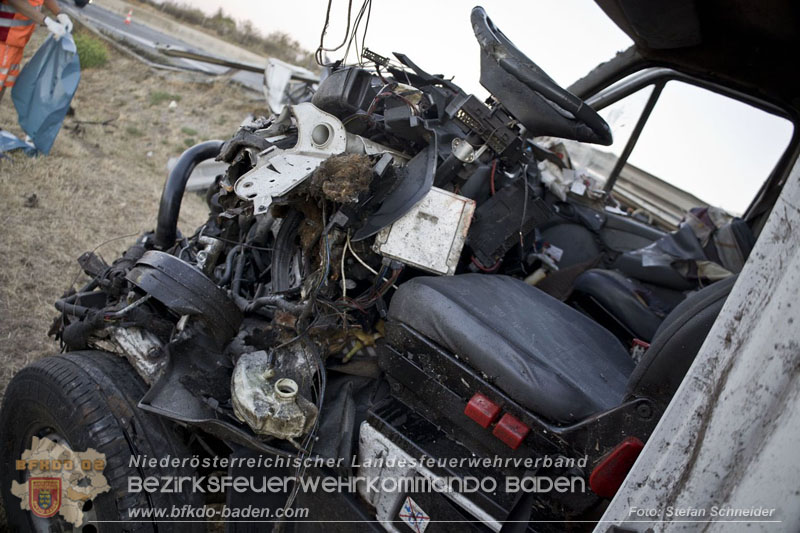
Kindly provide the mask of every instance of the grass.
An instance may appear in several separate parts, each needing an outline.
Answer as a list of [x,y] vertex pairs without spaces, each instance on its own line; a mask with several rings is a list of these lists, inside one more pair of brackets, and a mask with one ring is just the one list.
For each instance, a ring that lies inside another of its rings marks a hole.
[[109,53],[106,44],[98,38],[85,31],[79,31],[74,33],[73,37],[77,48],[80,64],[82,70],[105,67],[108,62]]
[[[30,158],[18,153],[0,161],[0,223],[4,229],[0,244],[0,368],[0,398],[14,373],[37,358],[59,352],[59,345],[46,335],[55,314],[53,303],[80,275],[76,257],[104,242],[98,251],[109,263],[134,242],[135,235],[154,228],[168,158],[178,156],[185,149],[183,128],[189,123],[206,138],[229,138],[236,130],[242,118],[253,110],[252,94],[236,84],[221,80],[209,84],[202,76],[195,82],[183,75],[152,70],[133,59],[111,49],[106,68],[86,70],[72,104],[74,116],[67,117],[49,156]],[[198,195],[185,196],[178,225],[184,233],[192,231],[206,219],[209,209]],[[0,107],[0,126],[19,136],[25,136],[16,123],[16,112],[8,99]],[[185,104],[170,113],[149,104],[154,96],[162,101],[177,99],[181,93]],[[26,51],[24,62],[37,50],[48,32],[37,29]],[[38,199],[37,207],[26,207],[26,201],[34,192]],[[224,124],[218,119],[221,115],[229,118]],[[0,532],[4,520],[0,509]]]
[[197,136],[198,132],[198,131],[189,127],[181,127],[181,132],[188,136],[192,137]]
[[[0,401],[10,379],[21,368],[39,358],[58,353],[59,345],[46,334],[56,313],[52,303],[82,277],[76,259],[81,253],[95,248],[109,263],[134,242],[137,235],[154,227],[168,159],[179,155],[185,148],[180,144],[187,135],[180,130],[189,123],[209,138],[228,138],[237,130],[242,118],[255,110],[252,94],[234,83],[221,80],[210,83],[200,75],[195,82],[185,75],[153,70],[109,48],[106,67],[86,69],[72,104],[74,115],[67,117],[49,156],[30,158],[18,153],[0,160],[0,222],[3,228],[0,251]],[[183,199],[178,226],[186,234],[205,221],[209,212],[201,196],[190,194]],[[24,138],[8,94],[0,106],[0,127]],[[24,62],[28,61],[49,33],[38,28],[25,50]],[[154,98],[161,103],[182,98],[185,104],[170,113],[150,105]],[[0,531],[6,531],[4,510],[0,504]],[[27,200],[36,193],[37,203]]]
[[181,95],[176,94],[172,94],[168,92],[160,90],[156,90],[151,92],[149,96],[149,101],[151,106],[155,106],[165,103],[163,102],[174,101],[178,102],[182,99]]
[[193,138],[188,138],[184,139],[184,144],[186,147],[190,147],[196,144],[196,140]]

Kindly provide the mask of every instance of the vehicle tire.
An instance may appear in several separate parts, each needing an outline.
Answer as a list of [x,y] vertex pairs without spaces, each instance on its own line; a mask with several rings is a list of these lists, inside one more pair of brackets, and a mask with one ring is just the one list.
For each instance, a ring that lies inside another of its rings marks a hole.
[[136,467],[129,464],[132,456],[191,458],[191,453],[182,443],[177,426],[139,409],[136,405],[148,388],[122,357],[99,351],[81,351],[43,358],[26,367],[14,376],[7,388],[0,413],[0,488],[9,524],[14,531],[79,531],[58,514],[47,521],[21,509],[19,499],[10,492],[12,481],[24,482],[26,472],[15,470],[15,461],[19,460],[23,451],[30,448],[33,436],[48,436],[79,452],[92,448],[106,455],[106,466],[103,473],[111,489],[84,505],[84,510],[100,523],[85,525],[81,531],[155,531],[159,529],[174,531],[199,531],[204,529],[202,523],[155,524],[151,519],[141,519],[135,522],[101,523],[105,521],[129,520],[129,511],[165,508],[168,514],[173,506],[202,506],[201,494],[128,492],[128,477],[167,476],[190,476],[194,472],[189,469]]

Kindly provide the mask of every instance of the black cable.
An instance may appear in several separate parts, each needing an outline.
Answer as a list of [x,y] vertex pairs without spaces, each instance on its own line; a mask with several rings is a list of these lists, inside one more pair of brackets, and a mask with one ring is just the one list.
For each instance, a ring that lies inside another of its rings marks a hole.
[[64,302],[63,300],[57,300],[54,305],[56,309],[64,314],[74,316],[79,318],[83,318],[90,312],[90,308],[83,306]]
[[[316,441],[316,435],[319,428],[320,420],[327,384],[327,378],[322,357],[317,350],[313,350],[317,367],[317,372],[316,376],[319,381],[317,388],[317,404],[318,414],[313,426],[303,441],[298,457],[302,459],[295,471],[295,484],[285,503],[284,510],[291,508],[294,502],[300,487],[300,480],[304,476],[307,466],[305,463],[305,458],[311,455],[313,450],[313,446]],[[313,323],[312,323],[306,331],[310,330]],[[304,358],[307,351],[303,350]]]
[[272,306],[293,313],[301,312],[305,309],[305,305],[289,301],[281,296],[270,294],[256,298],[249,303],[245,309],[245,312],[251,312],[265,306]]
[[527,210],[528,197],[530,193],[528,182],[528,165],[524,163],[522,171],[524,182],[523,210],[519,228],[520,250],[520,265],[524,274],[528,275],[524,264],[524,227]]
[[228,254],[226,258],[225,269],[219,281],[218,280],[218,285],[223,286],[228,284],[231,280],[233,272],[233,261],[238,253],[242,253],[242,246],[241,244],[232,248]]
[[325,35],[329,26],[330,18],[330,14],[332,6],[332,0],[328,0],[325,22],[324,23],[320,38],[320,43],[315,55],[315,59],[318,65],[324,66],[322,59],[322,52],[327,51],[331,52],[340,50],[348,41],[348,38],[350,34],[350,28],[352,8],[352,0],[348,0],[348,9],[347,22],[344,39],[341,44],[334,48],[324,48],[324,41]]
[[238,255],[233,277],[231,284],[231,291],[235,298],[241,296],[240,293],[241,284],[245,266],[246,260],[244,251],[241,251]]
[[244,248],[248,248],[256,250],[265,251],[269,251],[269,252],[273,251],[273,248],[262,247],[240,242],[241,241],[237,241],[230,239],[224,238],[220,236],[213,237],[214,238],[230,244],[238,245]]
[[371,3],[371,0],[364,0],[360,9],[353,23],[353,29],[347,44],[343,60],[346,62],[351,46],[355,46],[356,53],[360,60],[358,45],[357,33],[364,15],[368,7]]
[[371,5],[373,1],[369,0],[368,4],[367,17],[365,23],[364,31],[362,37],[362,54],[366,47],[365,43],[369,25],[369,23],[371,16]]

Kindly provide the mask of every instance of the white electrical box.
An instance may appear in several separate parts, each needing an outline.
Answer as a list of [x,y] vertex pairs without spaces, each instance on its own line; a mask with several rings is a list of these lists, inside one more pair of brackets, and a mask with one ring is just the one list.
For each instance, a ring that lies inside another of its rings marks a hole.
[[436,274],[449,275],[454,274],[472,219],[475,208],[475,201],[435,187],[407,213],[388,227],[379,232],[374,243],[374,250],[381,255]]

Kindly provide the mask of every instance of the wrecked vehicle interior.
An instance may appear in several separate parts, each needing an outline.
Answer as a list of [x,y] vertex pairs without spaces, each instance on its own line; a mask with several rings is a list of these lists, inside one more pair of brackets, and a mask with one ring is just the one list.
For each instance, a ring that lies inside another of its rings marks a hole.
[[[593,107],[558,85],[493,25],[483,8],[473,9],[471,23],[480,47],[481,84],[491,95],[484,102],[398,52],[392,58],[364,49],[362,65],[336,65],[307,102],[288,106],[278,115],[248,118],[229,140],[204,142],[185,151],[165,183],[156,226],[110,264],[89,251],[78,260],[89,281],[59,298],[52,332],[66,351],[85,361],[106,357],[129,363],[130,378],[145,382],[137,408],[168,428],[159,439],[191,454],[359,459],[360,464],[383,457],[587,457],[587,467],[550,466],[549,474],[584,477],[588,489],[582,494],[483,492],[468,494],[413,494],[419,505],[438,519],[476,519],[503,531],[509,516],[541,520],[593,520],[616,492],[689,368],[756,240],[760,220],[735,217],[711,206],[697,207],[673,230],[629,216],[602,186],[590,180],[564,190],[564,176],[576,174],[561,140],[610,146],[613,131]],[[283,507],[320,501],[314,520],[374,517],[374,528],[391,530],[406,493],[310,494],[295,491],[273,497]],[[186,183],[195,165],[212,157],[229,165],[207,192],[209,219],[189,234],[178,231],[178,216]],[[474,475],[475,468],[435,467],[424,475],[443,477]],[[532,475],[530,470],[506,466],[482,469],[485,476]],[[317,467],[290,466],[284,474],[301,478]],[[536,524],[539,531],[562,530],[562,524]],[[360,475],[353,467],[337,474]],[[380,475],[409,475],[400,469]]]

